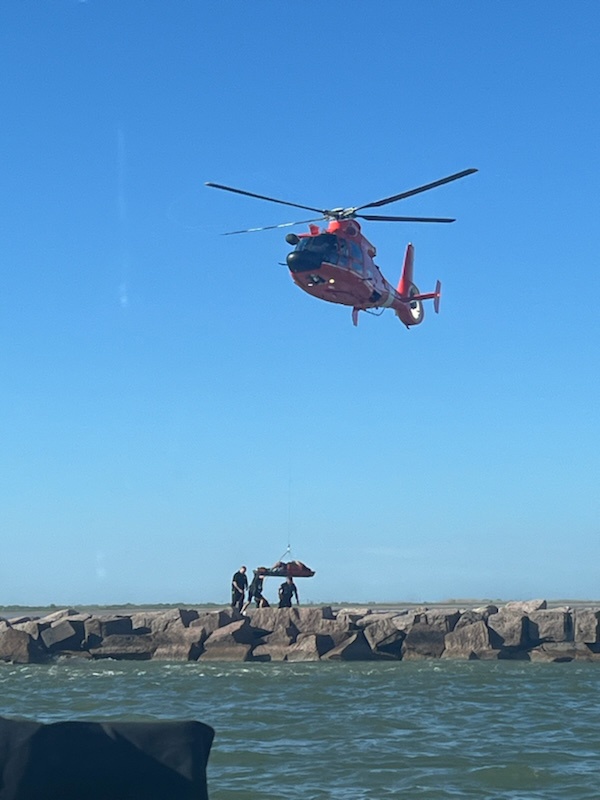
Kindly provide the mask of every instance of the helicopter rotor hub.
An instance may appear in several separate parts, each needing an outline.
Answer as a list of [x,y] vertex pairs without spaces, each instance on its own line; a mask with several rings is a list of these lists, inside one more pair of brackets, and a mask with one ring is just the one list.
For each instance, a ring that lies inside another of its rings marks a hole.
[[355,213],[356,209],[352,207],[350,208],[343,208],[338,208],[332,209],[324,212],[326,218],[338,220],[351,219],[355,218]]

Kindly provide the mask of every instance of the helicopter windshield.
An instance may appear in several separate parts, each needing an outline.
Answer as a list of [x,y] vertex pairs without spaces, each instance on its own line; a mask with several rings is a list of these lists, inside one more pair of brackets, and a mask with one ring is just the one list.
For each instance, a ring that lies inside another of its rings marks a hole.
[[337,263],[337,238],[333,234],[327,233],[323,233],[315,236],[308,236],[301,239],[297,246],[297,251],[301,250],[317,254],[322,261],[326,261],[333,264]]

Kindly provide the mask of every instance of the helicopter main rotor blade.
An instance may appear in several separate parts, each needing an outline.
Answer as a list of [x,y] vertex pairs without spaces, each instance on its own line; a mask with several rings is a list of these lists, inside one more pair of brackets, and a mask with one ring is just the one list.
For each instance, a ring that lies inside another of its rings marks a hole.
[[287,201],[282,200],[231,187],[210,182],[206,182],[205,185],[209,187],[224,190],[243,195],[284,205],[312,211],[325,215],[327,210],[325,210],[306,206]]
[[374,215],[366,215],[356,214],[355,216],[359,218],[371,221],[389,221],[412,222],[439,223],[451,223],[456,221],[455,219],[447,218],[434,218],[418,217],[396,216]]
[[478,171],[476,168],[471,168],[449,176],[428,184],[401,193],[387,198],[360,206],[353,209],[356,211],[368,208],[380,207],[387,204],[421,193],[445,184],[462,178]]
[[227,232],[221,235],[232,235],[276,229],[317,222],[326,218],[324,217],[319,217],[319,218],[308,220],[294,222],[290,222],[268,226],[258,227],[242,230]]

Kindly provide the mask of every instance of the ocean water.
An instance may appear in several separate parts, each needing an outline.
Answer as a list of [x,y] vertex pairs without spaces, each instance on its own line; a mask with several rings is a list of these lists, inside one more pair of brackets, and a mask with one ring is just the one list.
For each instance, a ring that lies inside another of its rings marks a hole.
[[379,663],[269,663],[241,664],[84,661],[69,660],[49,665],[0,665],[0,715],[50,721],[79,719],[106,720],[196,719],[213,726],[216,732],[208,770],[210,800],[300,799],[305,800],[348,800],[473,798],[479,800],[598,800],[600,796],[600,665],[591,663],[465,662],[438,661]]

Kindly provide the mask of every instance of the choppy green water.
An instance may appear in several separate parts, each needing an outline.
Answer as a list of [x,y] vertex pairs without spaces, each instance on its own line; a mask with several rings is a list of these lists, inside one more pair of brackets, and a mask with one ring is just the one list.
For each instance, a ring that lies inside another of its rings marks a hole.
[[335,664],[228,664],[70,661],[48,666],[0,665],[0,715],[43,720],[193,718],[209,724],[217,731],[209,764],[209,793],[212,800],[283,798],[310,800],[377,800],[381,798],[473,798],[479,800],[555,800],[597,800],[600,796],[600,664],[536,664],[515,662],[419,662]]

